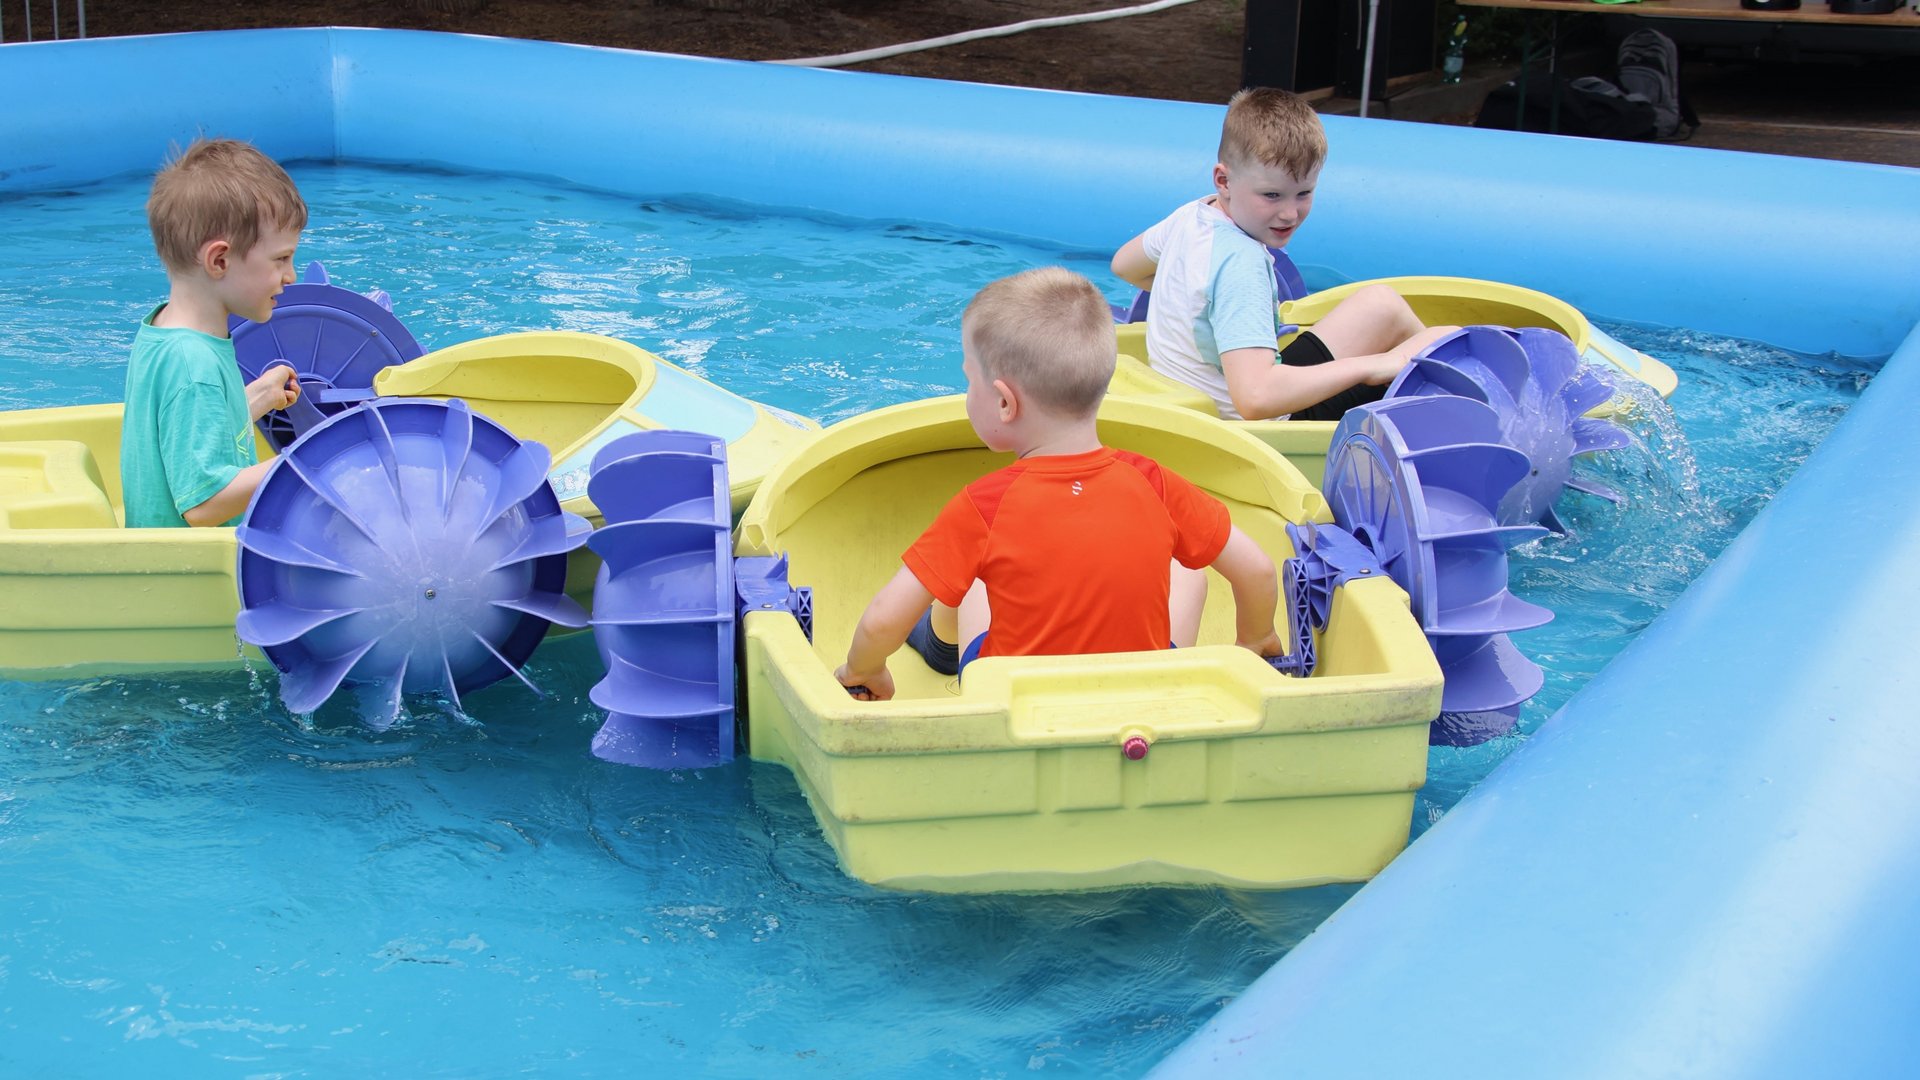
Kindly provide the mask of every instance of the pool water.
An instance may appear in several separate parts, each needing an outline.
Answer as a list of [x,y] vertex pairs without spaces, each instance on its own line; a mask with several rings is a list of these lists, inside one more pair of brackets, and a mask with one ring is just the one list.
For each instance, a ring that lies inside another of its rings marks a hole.
[[[1351,885],[1282,893],[1137,888],[1079,895],[945,897],[881,892],[841,876],[789,772],[757,762],[668,774],[602,763],[587,750],[600,719],[585,693],[600,672],[588,639],[543,645],[529,669],[545,700],[510,682],[467,696],[465,716],[421,701],[389,732],[370,732],[333,705],[303,719],[279,706],[273,672],[0,684],[0,1071],[8,1075],[628,1075],[647,1065],[678,1075],[1139,1075],[1352,895]],[[829,422],[884,405],[959,389],[958,311],[987,280],[1039,263],[1065,263],[1126,298],[1100,253],[1067,252],[917,226],[768,216],[749,207],[662,203],[516,179],[312,164],[292,168],[313,210],[299,260],[323,259],[337,285],[391,292],[396,312],[427,348],[510,330],[565,328],[623,336],[739,393]],[[1606,326],[1680,372],[1672,407],[1645,400],[1631,425],[1636,445],[1581,468],[1626,493],[1624,506],[1573,493],[1561,507],[1573,530],[1514,552],[1514,591],[1559,615],[1515,641],[1548,671],[1516,734],[1475,748],[1433,750],[1413,829],[1423,832],[1650,622],[1756,513],[1847,409],[1872,369],[1698,334]],[[0,409],[116,400],[133,327],[165,291],[143,222],[144,177],[0,203]]]

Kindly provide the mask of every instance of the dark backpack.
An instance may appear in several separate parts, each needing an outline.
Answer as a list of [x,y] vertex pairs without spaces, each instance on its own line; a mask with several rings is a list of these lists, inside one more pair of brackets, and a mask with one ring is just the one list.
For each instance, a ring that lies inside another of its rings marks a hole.
[[[1654,138],[1655,110],[1647,100],[1631,96],[1603,78],[1591,77],[1569,79],[1539,70],[1526,74],[1525,116],[1516,115],[1521,104],[1519,80],[1510,81],[1490,91],[1475,121],[1476,127],[1543,132],[1556,129],[1559,134],[1598,138],[1641,140]],[[1552,111],[1556,81],[1559,89],[1559,113],[1557,126],[1552,125]]]
[[1679,53],[1674,42],[1656,30],[1640,29],[1629,34],[1622,40],[1617,57],[1619,86],[1631,97],[1646,101],[1651,105],[1654,117],[1652,137],[1658,139],[1683,139],[1690,136],[1699,123],[1698,118],[1682,95],[1679,83]]

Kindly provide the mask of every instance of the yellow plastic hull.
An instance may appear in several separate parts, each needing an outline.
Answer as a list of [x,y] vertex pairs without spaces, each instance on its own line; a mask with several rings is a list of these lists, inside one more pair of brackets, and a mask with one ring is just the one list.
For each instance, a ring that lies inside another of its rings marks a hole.
[[[814,641],[786,613],[751,613],[743,623],[750,754],[791,767],[847,873],[878,886],[949,892],[1080,889],[1162,883],[1278,888],[1368,879],[1405,846],[1415,791],[1424,783],[1428,723],[1438,711],[1442,677],[1399,589],[1387,580],[1362,581],[1339,591],[1314,678],[1287,678],[1232,641],[1232,604],[1226,585],[1214,574],[1200,645],[1194,649],[1100,656],[988,658],[969,666],[965,683],[936,675],[906,648],[889,661],[901,693],[885,704],[853,701],[832,677],[866,599],[897,569],[899,554],[961,484],[1008,461],[978,445],[957,396],[884,409],[839,424],[773,471],[741,521],[737,554],[788,554],[793,583],[814,588]],[[1102,439],[1155,457],[1226,502],[1235,520],[1277,560],[1290,556],[1286,523],[1329,520],[1325,503],[1299,472],[1255,438],[1190,411],[1149,402],[1110,400],[1102,412]],[[1151,742],[1145,759],[1128,760],[1120,748],[1134,734]]]
[[[1348,295],[1370,284],[1386,284],[1401,294],[1424,323],[1431,325],[1490,325],[1552,328],[1566,335],[1587,362],[1643,382],[1666,398],[1677,388],[1677,375],[1668,365],[1622,344],[1594,326],[1580,311],[1553,296],[1518,286],[1478,279],[1432,276],[1406,276],[1351,283],[1280,304],[1280,320],[1308,329]],[[1210,397],[1152,370],[1148,365],[1144,322],[1118,326],[1120,361],[1112,389],[1115,395],[1151,399],[1217,416]],[[1336,426],[1333,421],[1234,421],[1284,455],[1317,485],[1323,481],[1325,452]],[[1618,398],[1593,410],[1597,416],[1616,412],[1626,399]]]
[[[121,404],[102,404],[0,413],[0,672],[13,677],[64,677],[80,674],[231,667],[247,656],[235,638],[237,552],[232,528],[124,530],[119,468]],[[516,434],[555,448],[552,478],[564,508],[597,522],[600,515],[585,496],[586,464],[597,447],[627,432],[665,426],[649,409],[650,399],[670,404],[679,421],[710,397],[728,430],[733,504],[741,511],[774,462],[818,433],[818,425],[736,397],[618,339],[575,333],[528,333],[482,339],[435,352],[380,373],[375,388],[389,395],[460,397]],[[599,562],[583,547],[569,558],[567,591],[584,604],[588,601]]]

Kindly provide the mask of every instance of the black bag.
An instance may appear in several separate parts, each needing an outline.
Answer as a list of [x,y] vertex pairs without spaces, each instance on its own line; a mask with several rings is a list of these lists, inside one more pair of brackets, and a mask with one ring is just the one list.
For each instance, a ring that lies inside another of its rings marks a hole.
[[1525,116],[1516,118],[1520,96],[1518,80],[1511,80],[1489,92],[1475,122],[1475,127],[1542,132],[1549,131],[1556,81],[1559,89],[1558,133],[1586,137],[1634,140],[1643,140],[1655,137],[1656,109],[1647,99],[1631,97],[1609,81],[1596,77],[1569,79],[1541,71],[1526,73]]
[[1656,30],[1642,29],[1629,34],[1622,40],[1617,56],[1619,85],[1631,96],[1646,100],[1654,110],[1654,139],[1683,139],[1690,136],[1700,121],[1683,96],[1679,83],[1679,54],[1674,42]]

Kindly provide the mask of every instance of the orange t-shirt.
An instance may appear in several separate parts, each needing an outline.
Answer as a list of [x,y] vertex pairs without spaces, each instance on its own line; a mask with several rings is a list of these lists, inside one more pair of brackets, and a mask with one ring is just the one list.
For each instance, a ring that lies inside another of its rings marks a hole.
[[952,499],[902,558],[908,568],[941,602],[957,606],[975,579],[985,581],[992,607],[991,628],[981,655],[1056,655],[1164,649],[1169,641],[1169,558],[1194,568],[1210,565],[1226,544],[1231,523],[1225,506],[1178,475],[1141,455],[1104,447],[1084,454],[1023,459],[973,482]]

